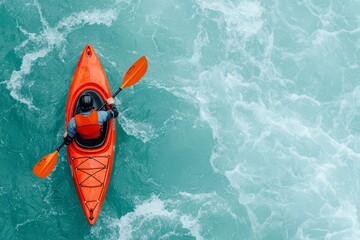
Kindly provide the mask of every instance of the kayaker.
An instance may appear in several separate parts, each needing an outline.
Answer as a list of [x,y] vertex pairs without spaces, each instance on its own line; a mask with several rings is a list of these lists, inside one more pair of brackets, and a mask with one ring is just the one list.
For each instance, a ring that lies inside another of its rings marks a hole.
[[94,110],[93,103],[93,99],[91,95],[87,93],[82,95],[81,94],[79,104],[81,112],[71,119],[69,122],[67,131],[65,131],[64,136],[64,141],[66,145],[70,144],[74,138],[76,134],[79,134],[82,139],[87,140],[98,139],[101,135],[102,127],[103,123],[107,121],[112,118],[116,118],[119,113],[114,103],[114,99],[111,97],[106,100],[111,109],[107,111],[98,111]]

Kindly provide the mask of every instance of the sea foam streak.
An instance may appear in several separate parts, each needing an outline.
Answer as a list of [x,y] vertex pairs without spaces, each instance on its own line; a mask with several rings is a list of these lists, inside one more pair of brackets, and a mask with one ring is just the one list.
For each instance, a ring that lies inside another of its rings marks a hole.
[[[108,218],[104,224],[110,228],[106,230],[111,232],[111,238],[130,239],[154,239],[152,238],[164,239],[175,238],[183,236],[191,236],[198,240],[221,237],[215,233],[210,233],[206,230],[211,227],[211,223],[214,217],[222,218],[232,224],[236,223],[238,220],[230,210],[224,199],[220,198],[215,192],[193,194],[186,192],[180,192],[169,199],[165,199],[154,195],[148,199],[140,202],[135,206],[134,210],[130,212],[118,219]],[[96,236],[101,236],[101,229],[105,226],[95,226],[91,232]],[[238,230],[233,228],[233,232],[228,234],[230,235]]]
[[[108,26],[117,19],[117,12],[114,10],[108,10],[104,11],[100,10],[84,11],[72,14],[58,22],[54,27],[50,27],[45,18],[43,17],[40,4],[36,1],[34,1],[39,14],[43,29],[40,33],[29,33],[25,30],[19,27],[27,38],[18,47],[14,48],[19,55],[22,50],[26,52],[22,57],[22,62],[19,70],[14,70],[11,75],[11,76],[6,85],[8,90],[10,90],[10,95],[16,100],[27,105],[29,109],[37,109],[33,103],[31,97],[26,97],[21,94],[21,90],[25,85],[29,85],[29,79],[25,79],[31,72],[33,65],[40,59],[45,57],[56,48],[58,48],[62,45],[65,44],[66,38],[70,33],[87,24],[91,25],[96,24],[102,24]],[[33,43],[35,47],[28,49],[27,47],[29,43]]]
[[139,139],[144,143],[145,143],[156,137],[157,135],[154,129],[150,124],[142,122],[137,122],[129,118],[128,118],[123,114],[121,114],[118,120],[118,121],[121,125],[124,131],[129,135],[131,135]]
[[262,13],[262,9],[260,5],[257,1],[244,1],[239,4],[231,1],[215,1],[201,0],[197,2],[203,11],[215,11],[220,13],[219,15],[222,19],[218,19],[219,23],[223,22],[225,23],[227,32],[232,34],[239,33],[247,37],[257,33],[261,29],[263,22],[261,18]]

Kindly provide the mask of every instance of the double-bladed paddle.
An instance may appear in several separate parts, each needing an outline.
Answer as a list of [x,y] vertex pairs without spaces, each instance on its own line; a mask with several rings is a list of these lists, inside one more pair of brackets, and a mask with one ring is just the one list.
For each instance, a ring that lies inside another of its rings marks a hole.
[[[112,96],[113,98],[123,89],[131,86],[135,84],[143,77],[147,70],[148,65],[146,57],[142,56],[130,67],[124,76],[122,84],[119,88]],[[33,173],[37,176],[41,178],[45,178],[50,174],[56,165],[58,158],[58,154],[61,148],[64,146],[65,142],[63,142],[55,151],[45,156],[35,165],[33,169]],[[99,109],[103,108],[107,104],[105,102]]]

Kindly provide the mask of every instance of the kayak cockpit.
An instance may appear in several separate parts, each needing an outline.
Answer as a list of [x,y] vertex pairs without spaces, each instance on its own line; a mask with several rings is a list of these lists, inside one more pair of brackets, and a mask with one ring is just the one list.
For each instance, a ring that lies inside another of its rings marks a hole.
[[[101,147],[105,142],[107,134],[108,128],[108,122],[104,122],[103,125],[101,135],[99,138],[88,140],[81,138],[77,133],[74,139],[79,146],[83,148],[91,149]],[[104,107],[101,109],[97,109],[103,105],[104,101],[99,94],[95,91],[91,90],[88,90],[79,95],[81,96],[84,93],[89,93],[93,98],[94,104],[94,108],[99,110],[103,110],[106,111],[106,108]],[[73,115],[74,116],[79,113],[80,113],[80,109],[79,102],[80,97],[77,99],[77,100]]]

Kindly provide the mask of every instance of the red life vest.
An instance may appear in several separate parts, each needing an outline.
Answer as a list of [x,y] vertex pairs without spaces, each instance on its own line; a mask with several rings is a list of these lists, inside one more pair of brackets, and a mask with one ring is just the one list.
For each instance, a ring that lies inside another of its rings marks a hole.
[[87,116],[85,116],[81,114],[77,114],[75,117],[76,128],[76,132],[79,134],[82,139],[87,139],[85,140],[100,138],[102,126],[98,124],[98,112],[94,110],[92,110],[92,112]]

